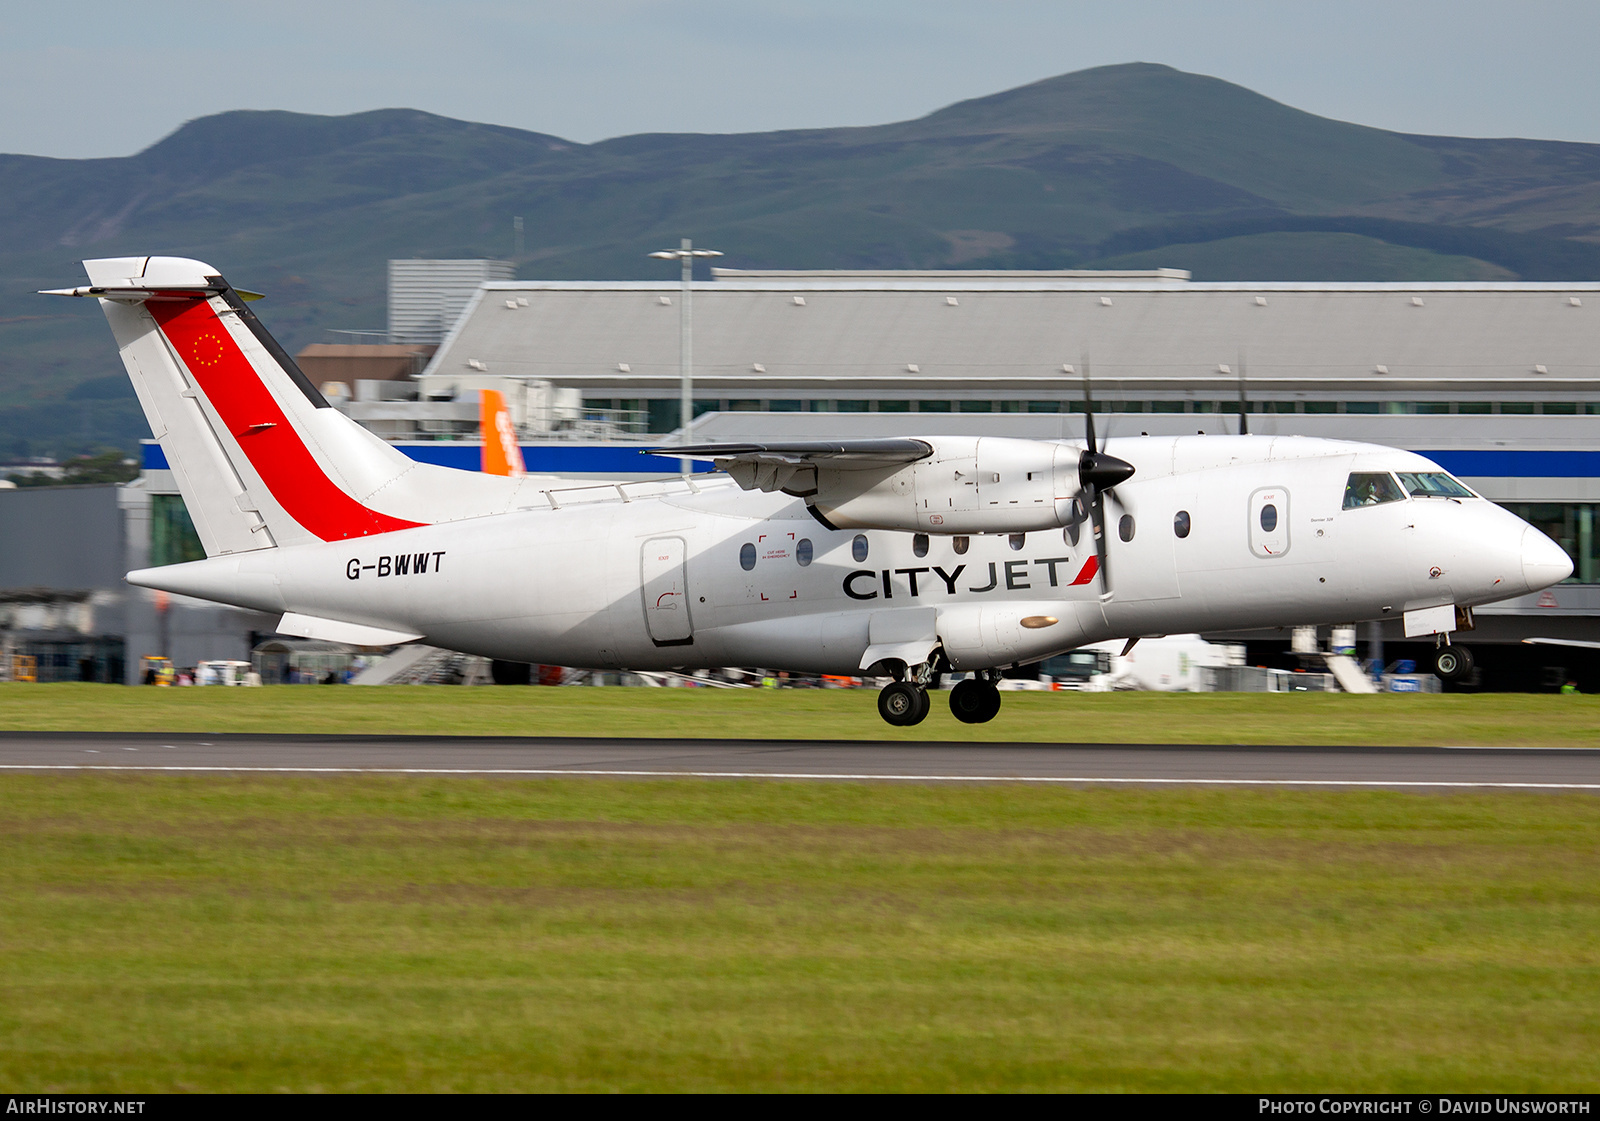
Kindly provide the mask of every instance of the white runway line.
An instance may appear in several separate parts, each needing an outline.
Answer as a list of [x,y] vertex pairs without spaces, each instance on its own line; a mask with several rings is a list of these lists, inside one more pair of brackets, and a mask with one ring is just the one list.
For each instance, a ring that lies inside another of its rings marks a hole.
[[1305,786],[1316,787],[1354,787],[1487,788],[1555,790],[1600,790],[1600,783],[1515,782],[1511,781],[1206,778],[883,774],[859,773],[698,771],[543,768],[301,767],[57,764],[0,764],[0,771],[119,771],[323,774],[381,774],[483,776],[717,778],[923,782],[966,782],[1060,784]]

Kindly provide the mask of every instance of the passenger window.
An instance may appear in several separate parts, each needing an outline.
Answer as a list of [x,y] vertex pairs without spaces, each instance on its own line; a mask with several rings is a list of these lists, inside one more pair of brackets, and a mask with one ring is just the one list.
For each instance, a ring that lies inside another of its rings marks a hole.
[[802,538],[796,543],[796,558],[799,565],[805,567],[811,565],[814,555],[814,549],[812,541],[807,538]]
[[1174,531],[1177,537],[1181,539],[1185,538],[1189,535],[1191,527],[1191,520],[1189,512],[1181,510],[1174,517]]
[[740,565],[746,571],[752,570],[756,564],[757,554],[755,544],[746,542],[742,545],[740,551]]
[[968,536],[954,536],[952,540],[953,551],[958,555],[963,555],[968,551],[970,540]]
[[1343,510],[1405,500],[1405,494],[1392,476],[1386,472],[1356,472],[1349,475],[1343,501]]
[[865,535],[859,534],[854,537],[852,544],[852,556],[857,563],[864,562],[867,558],[869,549],[868,540]]
[[1262,506],[1259,517],[1261,527],[1264,532],[1270,533],[1276,530],[1278,522],[1278,512],[1276,506],[1270,503]]
[[1131,542],[1135,534],[1135,520],[1131,514],[1125,514],[1120,518],[1118,531],[1120,539],[1125,542]]
[[929,551],[929,538],[927,534],[915,534],[913,538],[913,551],[915,556],[919,558],[925,557]]
[[1412,495],[1422,497],[1468,498],[1476,496],[1469,490],[1447,474],[1441,472],[1433,473],[1397,473],[1402,486]]
[[1008,543],[1010,548],[1014,551],[1019,551],[1024,548],[1026,541],[1026,534],[1022,533],[1013,533],[1008,536]]

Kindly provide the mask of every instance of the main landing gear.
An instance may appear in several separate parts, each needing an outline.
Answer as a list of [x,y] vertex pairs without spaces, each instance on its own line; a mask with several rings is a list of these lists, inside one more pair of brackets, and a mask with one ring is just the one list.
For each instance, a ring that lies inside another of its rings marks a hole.
[[1001,705],[1001,696],[995,681],[998,676],[997,671],[987,671],[984,675],[959,682],[951,691],[949,702],[952,713],[959,721],[971,724],[984,723],[993,719],[999,712]]
[[[926,665],[912,669],[907,679],[893,682],[880,691],[878,706],[880,714],[887,723],[897,726],[912,726],[924,721],[932,707],[927,690],[928,673]],[[957,684],[951,691],[949,701],[952,714],[960,721],[971,724],[982,723],[992,720],[999,713],[1001,698],[996,683],[1000,676],[997,670],[987,670]]]
[[926,718],[932,706],[925,685],[909,681],[895,681],[881,690],[878,700],[878,709],[883,719],[891,725],[900,726],[911,726],[919,723]]

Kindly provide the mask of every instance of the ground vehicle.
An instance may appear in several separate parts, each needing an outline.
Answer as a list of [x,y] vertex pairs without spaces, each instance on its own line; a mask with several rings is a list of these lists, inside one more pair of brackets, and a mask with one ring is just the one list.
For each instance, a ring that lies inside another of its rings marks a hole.
[[141,659],[140,681],[147,685],[172,686],[176,679],[176,673],[170,658],[163,655],[143,655]]

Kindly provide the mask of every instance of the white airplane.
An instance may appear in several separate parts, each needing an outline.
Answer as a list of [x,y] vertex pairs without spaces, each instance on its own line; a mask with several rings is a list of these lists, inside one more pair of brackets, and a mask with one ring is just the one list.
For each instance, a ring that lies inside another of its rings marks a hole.
[[879,711],[891,724],[917,724],[929,713],[928,683],[940,671],[972,672],[949,696],[954,716],[972,724],[997,715],[1000,670],[1108,639],[1404,617],[1408,635],[1434,635],[1442,676],[1466,673],[1471,656],[1449,636],[1470,624],[1471,607],[1539,590],[1570,575],[1571,561],[1552,540],[1416,454],[1363,444],[1294,437],[1194,436],[1096,441],[1089,413],[1086,442],[950,437],[678,447],[669,451],[713,458],[722,472],[663,483],[555,489],[537,479],[464,472],[415,462],[330,407],[215,268],[192,259],[140,257],[85,261],[90,285],[52,293],[100,299],[147,418],[176,477],[208,559],[128,573],[130,584],[281,615],[280,632],[368,645],[418,641],[504,660],[637,670],[753,665],[829,674],[879,673],[897,679],[880,692]]

